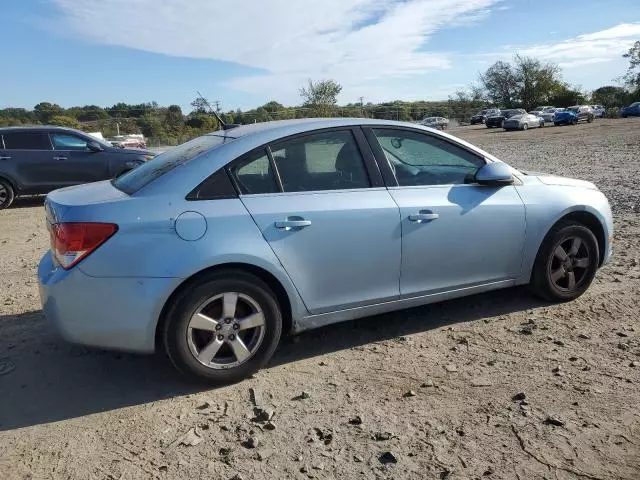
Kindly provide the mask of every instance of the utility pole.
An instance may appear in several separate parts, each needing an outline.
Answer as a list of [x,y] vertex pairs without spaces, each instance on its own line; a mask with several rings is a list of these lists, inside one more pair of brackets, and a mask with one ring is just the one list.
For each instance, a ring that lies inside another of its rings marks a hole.
[[361,116],[364,117],[365,117],[364,112],[364,102],[363,104],[364,97],[362,96],[359,97],[361,108]]
[[218,100],[217,100],[214,102],[216,106],[216,112],[219,114],[221,110],[220,109],[220,103],[222,103]]

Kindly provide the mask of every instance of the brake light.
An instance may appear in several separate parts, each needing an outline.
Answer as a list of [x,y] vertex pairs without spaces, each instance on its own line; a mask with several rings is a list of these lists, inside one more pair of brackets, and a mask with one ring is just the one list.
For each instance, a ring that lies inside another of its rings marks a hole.
[[65,269],[70,269],[108,240],[118,230],[118,226],[114,224],[104,223],[60,223],[51,225],[50,231],[51,247],[52,253],[59,264]]

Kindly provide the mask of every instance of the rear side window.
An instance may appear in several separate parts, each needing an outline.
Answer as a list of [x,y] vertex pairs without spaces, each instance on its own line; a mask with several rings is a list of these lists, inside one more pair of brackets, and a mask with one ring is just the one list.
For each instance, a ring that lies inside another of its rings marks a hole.
[[3,134],[4,144],[6,149],[21,150],[51,150],[51,144],[48,135],[45,133],[33,131],[22,131],[20,132],[7,132]]
[[187,163],[199,155],[228,142],[233,141],[232,137],[212,135],[206,135],[192,140],[176,147],[170,149],[113,181],[113,185],[120,190],[130,195],[141,189],[168,172]]

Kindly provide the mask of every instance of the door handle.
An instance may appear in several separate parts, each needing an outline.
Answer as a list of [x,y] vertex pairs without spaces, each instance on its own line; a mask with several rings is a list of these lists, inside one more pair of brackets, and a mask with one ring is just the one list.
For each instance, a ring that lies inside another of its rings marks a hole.
[[67,160],[67,157],[61,156],[56,156],[54,157],[53,158],[53,159],[58,161]]
[[0,160],[9,160],[12,158],[9,156],[0,156]]
[[307,227],[311,225],[311,220],[297,219],[293,220],[279,221],[275,222],[275,227],[279,229],[290,230],[294,228],[302,228]]
[[409,221],[419,223],[431,221],[439,219],[439,214],[427,210],[423,210],[416,214],[409,215]]

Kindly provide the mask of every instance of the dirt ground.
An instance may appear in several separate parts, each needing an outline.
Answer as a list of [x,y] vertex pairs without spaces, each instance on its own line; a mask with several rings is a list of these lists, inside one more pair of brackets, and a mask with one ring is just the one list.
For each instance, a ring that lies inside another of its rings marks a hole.
[[640,201],[640,118],[508,133],[478,126],[454,128],[450,132],[480,146],[517,167],[593,180],[609,197],[615,214],[615,253],[612,262],[600,271],[591,289],[575,302],[559,305],[544,304],[521,289],[506,290],[365,319],[313,331],[283,342],[268,368],[238,385],[208,390],[183,382],[162,355],[147,357],[85,349],[57,339],[40,312],[35,273],[38,260],[48,247],[41,200],[23,200],[0,216],[0,479],[278,479],[282,478],[405,479],[640,479]]

